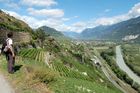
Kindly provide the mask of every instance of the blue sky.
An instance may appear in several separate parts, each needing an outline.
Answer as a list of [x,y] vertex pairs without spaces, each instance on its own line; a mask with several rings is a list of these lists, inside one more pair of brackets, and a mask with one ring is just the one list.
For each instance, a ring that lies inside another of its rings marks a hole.
[[140,0],[0,0],[0,9],[1,9],[7,13],[8,13],[13,16],[26,22],[30,27],[35,28],[45,25],[51,27],[52,27],[60,31],[69,31],[80,32],[86,28],[94,27],[100,25],[109,25],[117,23],[122,21],[127,20],[131,18],[138,17],[140,14]]

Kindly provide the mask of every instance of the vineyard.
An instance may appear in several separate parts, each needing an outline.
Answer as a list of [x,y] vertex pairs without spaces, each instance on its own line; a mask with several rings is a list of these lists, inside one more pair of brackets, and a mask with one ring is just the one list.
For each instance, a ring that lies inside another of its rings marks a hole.
[[19,53],[19,55],[23,57],[24,58],[28,58],[36,60],[34,61],[44,62],[45,58],[44,60],[44,51],[41,49],[22,49]]
[[56,69],[54,70],[59,72],[61,76],[73,78],[81,79],[85,80],[89,80],[89,77],[80,73],[77,71],[70,69],[62,64],[63,63],[55,62],[53,64],[53,68]]
[[[87,67],[86,65],[81,65],[81,64],[77,62],[73,62],[74,60],[72,58],[68,57],[67,58],[63,57],[63,61],[61,60],[57,60],[57,59],[53,62],[52,66],[55,71],[59,72],[59,73],[61,76],[61,78],[60,78],[55,82],[49,85],[49,87],[53,90],[54,90],[55,93],[122,93],[119,90],[115,89],[116,88],[109,83],[107,82],[100,82],[99,79],[103,79],[104,81],[103,75],[102,77],[100,76],[98,70],[96,73],[94,70],[90,69],[90,66]],[[69,61],[67,64],[62,62],[65,60],[66,62],[66,60]],[[72,64],[71,68],[68,64],[68,63],[70,64],[70,63]],[[86,72],[83,72],[87,74],[85,74],[81,73],[84,71]],[[71,58],[71,62],[70,60]]]
[[101,76],[102,73],[100,69],[96,69],[96,67],[94,66],[89,65],[80,63],[77,59],[72,56],[68,55],[70,56],[62,56],[61,58],[61,62],[62,60],[63,64],[70,64],[71,65],[70,69],[74,69],[81,73],[86,73],[87,76],[94,81],[97,80],[99,80],[99,78],[104,79],[106,78],[102,75]]

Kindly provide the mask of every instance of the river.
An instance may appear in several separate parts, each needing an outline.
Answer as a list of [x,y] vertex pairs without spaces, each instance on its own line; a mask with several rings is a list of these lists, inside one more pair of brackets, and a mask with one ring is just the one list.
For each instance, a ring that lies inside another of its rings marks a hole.
[[116,61],[118,65],[120,68],[121,69],[127,73],[129,77],[133,79],[133,80],[139,84],[140,84],[140,77],[135,74],[125,63],[122,55],[121,46],[116,46]]

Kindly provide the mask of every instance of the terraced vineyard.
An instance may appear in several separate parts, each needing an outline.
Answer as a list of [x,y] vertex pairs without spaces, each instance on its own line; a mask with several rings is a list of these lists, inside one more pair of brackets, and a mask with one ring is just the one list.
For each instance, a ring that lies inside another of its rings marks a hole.
[[33,59],[40,62],[44,62],[45,58],[44,60],[44,51],[41,49],[22,49],[19,53],[19,55],[23,57],[24,58],[28,58]]
[[80,73],[77,71],[71,69],[65,66],[61,63],[57,62],[55,62],[53,63],[53,67],[56,71],[60,72],[60,75],[66,77],[75,78],[80,79],[87,80],[91,79],[86,75],[84,75]]
[[[112,84],[108,82],[104,82],[105,78],[104,78],[100,76],[98,76],[98,72],[97,70],[93,71],[92,70],[88,69],[91,67],[86,67],[86,65],[81,65],[81,64],[76,62],[72,62],[73,61],[71,57],[71,61],[68,63],[67,64],[62,62],[62,60],[58,60],[54,61],[52,65],[54,70],[59,72],[61,76],[61,78],[60,78],[55,82],[49,85],[49,87],[53,90],[54,90],[55,93],[120,93],[122,92],[118,90],[113,86],[112,85]],[[72,65],[73,66],[68,65],[71,63]],[[102,82],[99,80],[103,80]],[[63,59],[65,59],[64,56]],[[68,58],[67,61],[69,61]],[[90,70],[90,72],[88,71]]]
[[72,66],[69,68],[74,69],[80,72],[80,73],[84,73],[85,74],[89,77],[91,77],[89,78],[95,81],[101,79],[103,79],[104,81],[105,77],[105,76],[101,74],[103,74],[101,70],[102,69],[97,69],[95,68],[97,67],[86,64],[80,63],[77,59],[72,56],[68,55],[70,56],[62,56],[61,59],[64,65],[65,63],[67,66],[67,64]]

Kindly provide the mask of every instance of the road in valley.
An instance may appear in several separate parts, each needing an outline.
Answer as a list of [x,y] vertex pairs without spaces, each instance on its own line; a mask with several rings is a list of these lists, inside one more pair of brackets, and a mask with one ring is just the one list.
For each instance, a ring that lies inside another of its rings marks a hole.
[[118,78],[106,63],[104,59],[100,56],[99,52],[95,49],[94,51],[95,55],[96,53],[97,59],[100,63],[101,64],[101,68],[105,75],[111,83],[119,89],[124,93],[137,93],[137,91],[136,91],[129,85],[124,82]]
[[118,65],[120,68],[121,69],[128,74],[128,76],[134,80],[136,82],[140,84],[140,77],[135,74],[125,63],[123,58],[121,50],[121,46],[116,46],[116,61]]

